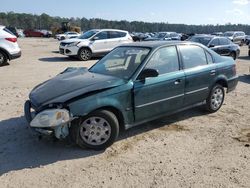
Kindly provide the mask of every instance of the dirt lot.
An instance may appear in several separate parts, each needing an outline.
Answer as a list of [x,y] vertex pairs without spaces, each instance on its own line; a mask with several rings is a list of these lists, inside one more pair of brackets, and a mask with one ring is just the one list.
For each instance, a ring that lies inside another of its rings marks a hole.
[[241,56],[237,61],[237,66],[240,79],[237,89],[226,96],[225,103],[219,112],[212,114],[208,114],[199,108],[183,112],[173,116],[164,118],[132,129],[121,134],[117,142],[105,151],[99,152],[88,150],[82,150],[76,146],[70,145],[66,142],[55,142],[47,139],[39,140],[29,132],[23,113],[23,105],[31,89],[36,85],[54,76],[69,66],[89,66],[97,60],[82,62],[64,57],[57,53],[59,43],[53,39],[20,39],[19,43],[23,53],[21,58],[10,62],[10,66],[0,67],[0,187],[198,187],[245,187],[250,188],[250,151],[249,142],[241,142],[249,138],[244,137],[244,129],[250,129],[250,75],[249,70],[250,60],[247,56],[247,47],[242,48]]

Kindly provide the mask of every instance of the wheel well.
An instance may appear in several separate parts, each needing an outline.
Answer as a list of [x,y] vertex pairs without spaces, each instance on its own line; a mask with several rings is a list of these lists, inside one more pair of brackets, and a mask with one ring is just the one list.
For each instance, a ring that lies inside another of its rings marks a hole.
[[84,47],[80,47],[78,51],[79,54],[80,50],[85,48],[91,51],[92,54],[92,50],[87,46],[82,46]]
[[0,52],[2,52],[9,61],[10,59],[9,55],[4,49],[0,48]]
[[224,88],[228,88],[228,84],[227,83],[224,79],[219,79],[221,80],[216,81],[216,84],[218,84],[224,87]]
[[106,110],[111,112],[114,113],[115,117],[116,116],[119,123],[119,127],[121,130],[125,130],[124,119],[122,112],[116,108],[111,106],[105,106],[107,107],[103,107],[95,110],[95,111],[100,110]]

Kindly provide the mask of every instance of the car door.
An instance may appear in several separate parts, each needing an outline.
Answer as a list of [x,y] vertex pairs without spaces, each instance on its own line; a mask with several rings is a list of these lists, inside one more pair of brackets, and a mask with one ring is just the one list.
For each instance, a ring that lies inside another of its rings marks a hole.
[[211,40],[208,46],[210,48],[214,51],[219,54],[221,54],[221,48],[219,43],[219,39],[217,38],[215,38]]
[[92,40],[92,49],[93,53],[104,53],[109,52],[110,48],[109,49],[108,38],[108,33],[107,31],[103,31],[99,33],[94,36]]
[[211,54],[210,54],[205,50],[202,47],[194,45],[179,45],[178,48],[179,48],[184,69],[185,77],[185,87],[184,106],[188,106],[196,103],[204,101],[208,96],[212,81],[213,81],[216,75],[216,66],[213,62]]
[[137,123],[141,121],[159,116],[165,113],[171,112],[182,107],[183,103],[184,92],[185,78],[184,71],[180,69],[177,50],[175,46],[168,47],[164,47],[157,50],[152,56],[148,62],[144,69],[156,69],[159,73],[158,77],[147,78],[144,80],[139,80],[139,79],[134,82],[134,95],[135,115],[135,119]]
[[220,48],[220,55],[225,55],[223,56],[227,55],[226,56],[230,54],[231,52],[231,48],[230,41],[228,39],[224,38],[219,38]]

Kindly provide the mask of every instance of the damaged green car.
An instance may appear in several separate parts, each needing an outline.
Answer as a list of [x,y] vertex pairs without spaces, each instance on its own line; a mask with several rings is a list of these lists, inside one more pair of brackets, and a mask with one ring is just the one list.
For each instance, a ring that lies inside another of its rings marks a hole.
[[90,68],[69,68],[55,77],[35,87],[31,92],[29,96],[29,100],[25,102],[25,116],[32,129],[41,134],[51,134],[60,139],[70,136],[80,147],[86,147],[98,150],[103,149],[109,146],[117,139],[120,130],[129,128],[157,118],[199,105],[204,104],[210,112],[216,112],[223,104],[226,88],[227,92],[232,91],[236,87],[238,80],[236,73],[235,63],[232,58],[222,57],[204,46],[199,44],[187,42],[146,42],[129,44],[122,46],[116,48]]

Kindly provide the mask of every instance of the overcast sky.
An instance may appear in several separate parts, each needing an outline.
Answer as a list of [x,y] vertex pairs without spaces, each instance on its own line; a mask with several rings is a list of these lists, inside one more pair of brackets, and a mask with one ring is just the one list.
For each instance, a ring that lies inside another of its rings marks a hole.
[[218,24],[233,23],[250,24],[250,0],[122,0],[88,0],[41,0],[37,1],[25,0],[13,0],[9,1],[5,0],[1,0],[0,5],[0,12],[9,12],[11,11],[21,13],[27,13],[38,14],[45,13],[52,16],[71,17],[101,18],[111,20],[122,20],[135,21],[156,22],[182,23],[187,24]]

